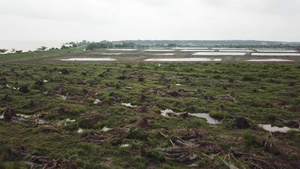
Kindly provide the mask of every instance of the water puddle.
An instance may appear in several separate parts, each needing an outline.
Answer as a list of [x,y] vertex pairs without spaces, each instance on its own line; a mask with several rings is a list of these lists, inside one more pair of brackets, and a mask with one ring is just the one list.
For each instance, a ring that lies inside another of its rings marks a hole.
[[68,122],[69,122],[73,123],[77,121],[75,119],[71,120],[72,119],[68,118],[63,121]]
[[95,99],[93,103],[93,104],[97,104],[101,102],[99,99]]
[[217,124],[221,123],[217,120],[211,117],[210,116],[208,113],[189,113],[189,115],[201,118],[205,118],[207,122],[207,123],[212,124]]
[[210,50],[206,47],[175,47],[171,49],[178,50]]
[[[211,117],[210,117],[208,113],[187,113],[191,116],[202,118],[205,118],[207,122],[207,123],[212,124],[217,124],[221,123],[217,120]],[[176,115],[180,115],[180,113],[175,113],[173,110],[169,109],[164,109],[166,110],[161,110],[161,115],[165,117],[172,117],[169,115],[173,114]]]
[[184,52],[214,52],[214,50],[202,49],[203,50],[191,49],[187,49],[183,50],[180,51]]
[[116,61],[116,59],[108,58],[71,58],[67,59],[60,59],[63,61]]
[[128,144],[123,144],[119,147],[125,148],[131,146]]
[[265,130],[271,132],[279,132],[286,133],[291,130],[299,130],[297,129],[292,129],[288,127],[283,127],[271,126],[271,124],[259,124],[257,125],[261,127]]
[[251,60],[246,60],[244,61],[251,62],[293,62],[293,60],[278,59],[249,59]]
[[161,54],[155,54],[153,55],[160,56],[172,56],[176,54],[172,53],[163,53]]
[[44,81],[43,79],[44,83],[47,83],[49,81],[44,79]]
[[134,108],[138,106],[134,105],[131,105],[131,103],[122,103],[122,105],[125,105],[123,106]]
[[225,50],[220,50],[220,52],[252,52],[252,50],[243,49],[237,50],[239,49],[223,49]]
[[26,119],[31,117],[35,115],[29,115],[19,114],[15,114],[19,117],[24,118]]
[[270,52],[270,53],[274,52],[289,53],[293,53],[298,51],[293,50],[279,49],[257,49],[258,52]]
[[151,49],[149,50],[144,50],[147,52],[173,52],[176,50],[168,50],[160,49],[162,50],[158,49],[154,50],[153,48],[153,50]]
[[181,86],[181,84],[176,84],[176,86]]
[[194,53],[193,55],[202,56],[242,56],[246,54],[247,53],[241,52],[196,52],[198,53]]
[[138,49],[107,49],[110,51],[136,51]]
[[157,58],[153,58],[151,59],[147,59],[144,61],[159,62],[205,62],[216,61],[220,61],[223,59],[218,59],[202,58],[165,58],[161,59]]
[[218,50],[250,50],[246,48],[232,48],[224,47],[226,48],[222,47],[216,47],[211,49]]
[[67,100],[68,96],[61,95],[61,97],[63,100]]
[[57,125],[62,126],[66,126],[68,122],[69,123],[73,123],[77,121],[75,120],[76,119],[72,120],[69,118],[67,118],[67,119],[59,121],[58,123],[57,121]]
[[166,110],[161,110],[161,115],[165,117],[170,117],[169,114],[174,114],[175,112],[173,110],[169,109],[164,109]]
[[222,61],[222,59],[215,59],[212,61]]
[[77,131],[77,133],[83,133],[84,130],[81,128],[80,127]]
[[122,55],[124,53],[101,53],[104,55],[114,55],[112,56]]
[[253,53],[250,55],[255,56],[300,56],[300,53]]
[[109,128],[105,126],[105,127],[102,128],[101,131],[106,132],[112,130],[112,128]]
[[4,119],[4,112],[1,116],[0,114],[0,119]]

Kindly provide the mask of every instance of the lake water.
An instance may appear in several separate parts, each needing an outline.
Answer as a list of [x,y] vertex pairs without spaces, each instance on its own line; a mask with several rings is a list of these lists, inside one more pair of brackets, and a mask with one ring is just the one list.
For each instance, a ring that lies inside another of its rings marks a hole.
[[202,62],[217,61],[222,61],[222,59],[218,59],[202,58],[150,58],[152,59],[147,59],[144,61],[157,62]]
[[202,56],[242,56],[246,54],[247,53],[239,52],[196,52],[198,53],[194,53],[193,55]]
[[300,56],[300,53],[253,53],[250,55],[255,56]]
[[67,42],[59,41],[5,41],[1,40],[0,43],[0,49],[7,49],[10,51],[12,50],[10,49],[20,50],[24,51],[22,52],[34,51],[42,46],[48,47],[46,48],[49,49],[53,47],[56,48],[61,48],[62,45]]

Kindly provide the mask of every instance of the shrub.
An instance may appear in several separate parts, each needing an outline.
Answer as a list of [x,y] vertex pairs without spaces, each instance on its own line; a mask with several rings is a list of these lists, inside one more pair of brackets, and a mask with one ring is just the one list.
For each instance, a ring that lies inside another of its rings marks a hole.
[[160,151],[150,148],[151,149],[146,150],[146,154],[148,158],[151,158],[155,160],[161,161],[165,161],[165,159],[163,155]]
[[225,119],[223,118],[229,117],[229,114],[225,112],[217,111],[212,111],[208,113],[210,114],[209,115],[213,118],[220,120]]
[[260,145],[255,136],[253,136],[253,134],[248,130],[247,130],[243,132],[242,137],[244,140],[247,146],[252,147],[259,147]]
[[142,131],[138,129],[130,128],[127,134],[127,138],[132,139],[143,140],[147,140],[148,135],[149,134],[144,131]]
[[297,153],[295,152],[291,153],[288,157],[288,159],[293,160],[294,159],[298,159],[299,157]]

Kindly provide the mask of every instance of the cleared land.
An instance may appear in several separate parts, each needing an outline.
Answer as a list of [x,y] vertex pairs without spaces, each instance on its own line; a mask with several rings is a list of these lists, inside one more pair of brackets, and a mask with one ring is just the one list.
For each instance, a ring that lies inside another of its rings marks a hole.
[[[234,56],[205,56],[208,60],[223,59],[219,62],[151,63],[143,60],[154,58],[159,59],[174,58],[193,58],[192,53],[175,50],[175,56],[153,57],[153,53],[140,50],[125,50],[121,56],[108,56],[117,61],[109,62],[65,62],[60,59],[77,58],[108,58],[102,54],[110,50],[84,51],[80,48],[65,50],[26,54],[0,55],[0,127],[0,168],[30,168],[31,165],[37,168],[49,167],[78,168],[183,168],[191,167],[198,168],[299,168],[300,142],[299,122],[300,116],[300,69],[298,57],[276,57],[276,59],[294,60],[293,62],[275,63],[249,63],[244,60],[273,58],[272,57]],[[285,132],[273,132],[279,129]]]

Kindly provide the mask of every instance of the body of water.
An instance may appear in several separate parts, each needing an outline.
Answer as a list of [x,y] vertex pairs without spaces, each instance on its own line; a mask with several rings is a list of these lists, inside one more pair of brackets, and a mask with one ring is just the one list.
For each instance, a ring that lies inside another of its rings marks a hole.
[[194,55],[209,56],[242,56],[246,54],[247,53],[237,52],[199,52],[192,54]]
[[203,62],[218,61],[222,61],[222,59],[218,59],[204,58],[150,58],[152,59],[147,59],[144,61],[151,62]]
[[12,49],[18,50],[22,50],[23,52],[34,51],[42,46],[48,47],[46,48],[49,49],[53,47],[55,48],[59,48],[66,42],[58,41],[6,41],[0,40],[0,49],[7,49],[10,51],[12,51]]
[[300,53],[253,53],[250,55],[255,56],[300,56]]

